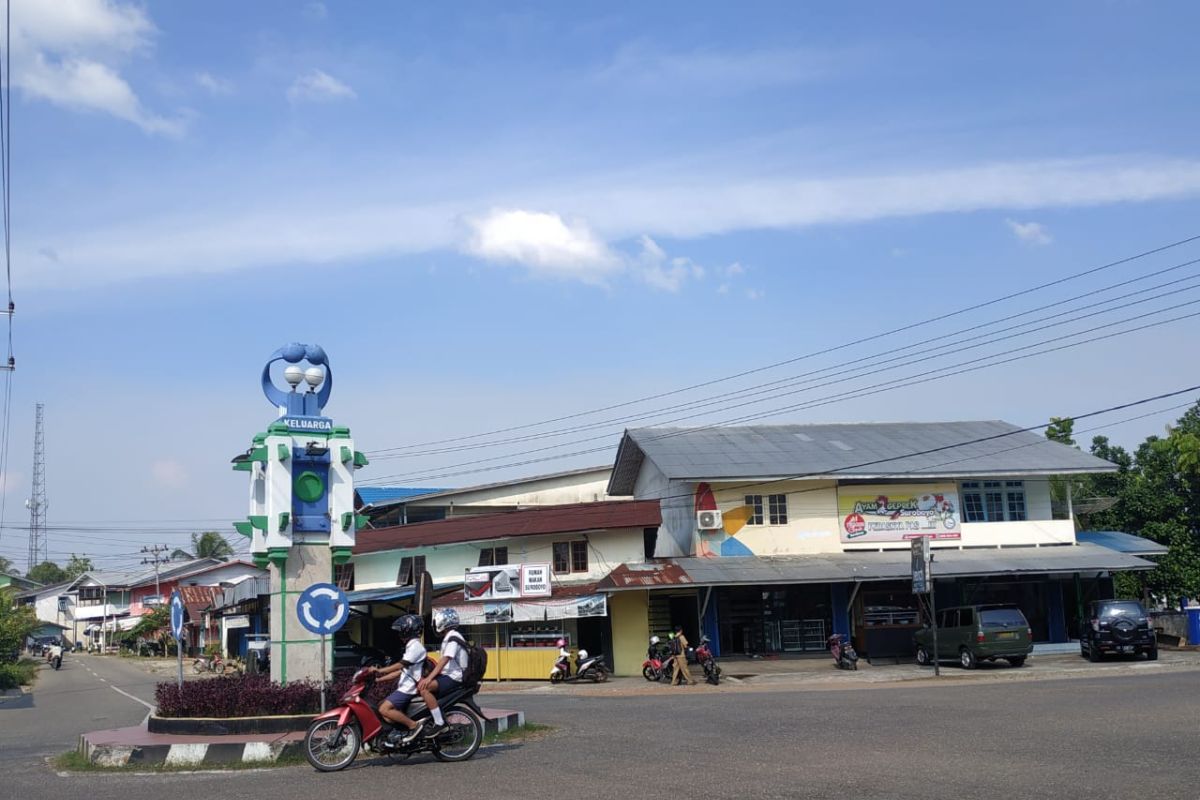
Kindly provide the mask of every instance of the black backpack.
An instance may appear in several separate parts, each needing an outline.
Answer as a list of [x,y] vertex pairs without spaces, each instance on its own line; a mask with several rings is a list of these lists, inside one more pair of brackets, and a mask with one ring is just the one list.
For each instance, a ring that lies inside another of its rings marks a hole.
[[467,664],[463,671],[463,686],[468,687],[476,686],[482,682],[487,667],[488,659],[487,651],[482,647],[467,639],[458,631],[454,631],[459,637],[467,655]]
[[680,639],[676,636],[671,639],[669,647],[671,656],[677,656],[682,654],[681,643]]

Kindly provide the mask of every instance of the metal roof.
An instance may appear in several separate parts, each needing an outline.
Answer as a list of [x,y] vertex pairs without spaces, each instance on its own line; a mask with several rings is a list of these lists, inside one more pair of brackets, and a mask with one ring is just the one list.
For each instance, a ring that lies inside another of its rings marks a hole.
[[1168,547],[1152,540],[1123,532],[1115,531],[1081,531],[1076,534],[1077,541],[1098,545],[1123,553],[1140,556],[1156,556],[1168,553]]
[[921,423],[874,423],[708,427],[694,428],[644,428],[627,430],[620,445],[608,489],[610,494],[631,494],[644,459],[649,459],[668,479],[709,480],[760,478],[882,478],[1058,475],[1062,474],[1112,472],[1116,465],[1001,420]]
[[395,502],[401,502],[426,495],[440,493],[448,490],[439,488],[366,486],[360,486],[355,489],[363,506],[369,506],[381,504],[391,504]]
[[[851,552],[822,555],[775,557],[676,558],[659,564],[624,565],[628,571],[645,576],[652,571],[659,573],[658,578],[644,577],[638,581],[614,580],[613,574],[599,582],[601,592],[675,585],[758,585],[808,583],[837,583],[911,579],[911,553],[907,550],[878,552]],[[1156,567],[1152,562],[1093,544],[973,549],[934,549],[933,575],[938,578],[1004,575],[1089,573],[1107,571],[1148,570]]]
[[[433,490],[429,490],[427,494],[405,499],[382,500],[372,504],[376,508],[406,503],[409,499],[422,501],[511,486],[515,486],[547,480],[610,470],[610,466],[606,464],[597,466],[567,470],[509,480],[456,488]],[[364,487],[359,487],[355,490],[361,493]],[[364,508],[368,504],[364,501]]]

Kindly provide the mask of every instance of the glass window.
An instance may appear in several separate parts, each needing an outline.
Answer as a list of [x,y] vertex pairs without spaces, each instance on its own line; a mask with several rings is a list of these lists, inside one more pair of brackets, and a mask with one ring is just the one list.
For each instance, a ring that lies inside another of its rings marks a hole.
[[1028,623],[1020,610],[1016,608],[1004,608],[1002,609],[985,609],[980,612],[981,623],[983,627],[1028,627]]
[[763,509],[763,499],[762,495],[745,495],[745,504],[750,510],[750,514],[746,524],[753,525],[762,525],[764,520]]
[[499,566],[507,564],[507,547],[497,547],[493,548],[481,548],[478,566]]
[[960,609],[959,614],[958,627],[969,627],[974,625],[974,613],[973,609]]
[[964,510],[965,514],[964,519],[967,522],[977,522],[986,521],[986,517],[984,512],[981,495],[977,492],[964,492],[963,499]]
[[341,589],[345,591],[350,591],[354,589],[354,563],[347,563],[334,566],[334,583]]
[[1023,481],[1006,481],[1007,507],[1007,519],[1010,521],[1022,521],[1026,519],[1026,509]]
[[787,496],[784,494],[774,494],[768,496],[768,502],[769,522],[773,525],[784,525],[788,523],[787,510]]
[[570,543],[566,542],[557,542],[552,545],[553,559],[553,571],[556,573],[569,573],[571,565],[570,558]]
[[571,543],[571,568],[573,572],[588,572],[588,546],[586,541],[575,541]]
[[480,550],[478,561],[478,566],[483,567],[493,565],[494,552],[492,548],[484,548]]
[[1021,521],[1027,519],[1023,481],[963,481],[961,485],[964,516],[965,522],[1006,521]]
[[984,504],[986,517],[987,521],[1002,521],[1005,519],[1004,512],[1004,497],[1003,492],[997,491],[988,491],[984,493]]
[[494,565],[508,565],[507,551],[507,547],[498,547],[494,548]]
[[940,612],[939,617],[939,628],[952,628],[957,626],[958,610],[948,610]]

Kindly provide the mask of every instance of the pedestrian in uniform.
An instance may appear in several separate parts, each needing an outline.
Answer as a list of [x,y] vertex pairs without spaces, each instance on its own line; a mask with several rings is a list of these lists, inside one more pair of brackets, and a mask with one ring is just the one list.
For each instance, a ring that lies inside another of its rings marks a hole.
[[677,625],[675,629],[675,635],[672,641],[672,660],[674,664],[674,674],[670,685],[682,685],[682,681],[686,680],[687,684],[691,685],[695,684],[688,668],[686,654],[689,643],[685,636],[681,625]]

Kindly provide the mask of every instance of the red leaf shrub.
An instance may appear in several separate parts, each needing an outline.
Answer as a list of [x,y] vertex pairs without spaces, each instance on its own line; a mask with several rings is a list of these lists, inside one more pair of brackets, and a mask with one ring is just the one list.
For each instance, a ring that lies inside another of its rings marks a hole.
[[244,675],[240,676],[224,676],[203,680],[185,681],[182,687],[173,682],[160,683],[156,688],[155,695],[159,717],[212,717],[216,718],[300,714],[317,714],[320,706],[319,684],[311,681],[296,681],[281,685],[262,675]]

